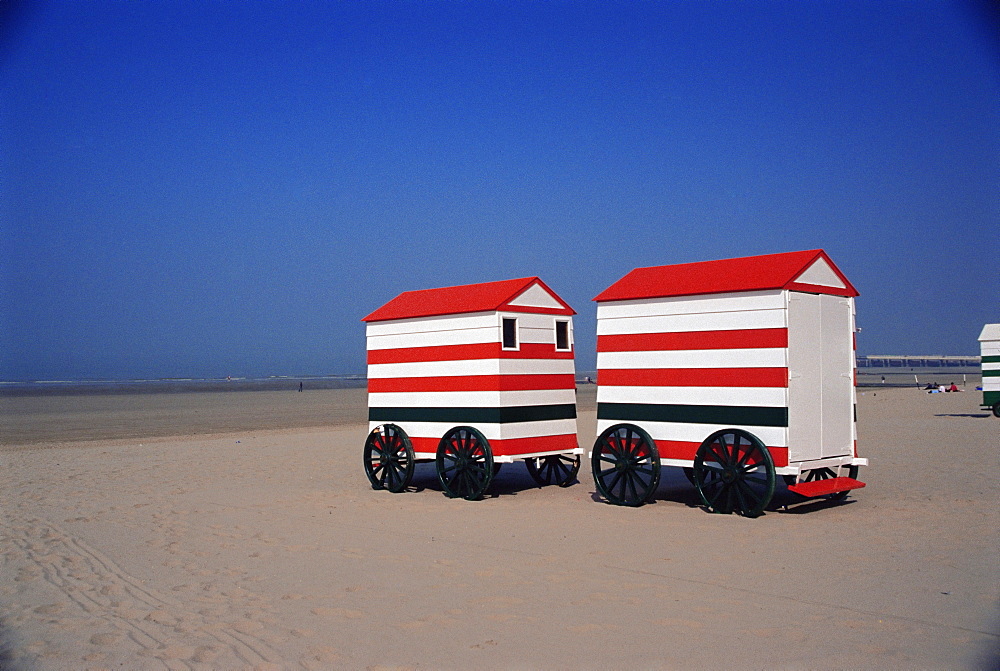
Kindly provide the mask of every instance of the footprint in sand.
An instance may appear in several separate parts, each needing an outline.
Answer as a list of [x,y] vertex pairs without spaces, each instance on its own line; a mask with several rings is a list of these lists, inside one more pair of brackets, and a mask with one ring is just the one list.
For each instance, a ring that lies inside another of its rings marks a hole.
[[51,604],[47,604],[34,608],[32,612],[45,615],[54,615],[62,612],[65,608],[65,604],[61,603],[55,603]]
[[361,619],[364,615],[363,611],[354,609],[318,607],[311,610],[312,614],[323,616],[333,616],[340,617],[344,619]]
[[34,580],[40,577],[41,571],[34,567],[29,568],[22,568],[18,569],[18,572],[14,579],[17,582],[25,582]]
[[652,624],[669,629],[686,628],[692,630],[699,630],[704,627],[704,623],[697,620],[678,618],[661,618],[654,621]]
[[94,645],[103,646],[111,646],[116,644],[120,640],[121,635],[117,633],[98,633],[90,637],[89,642]]

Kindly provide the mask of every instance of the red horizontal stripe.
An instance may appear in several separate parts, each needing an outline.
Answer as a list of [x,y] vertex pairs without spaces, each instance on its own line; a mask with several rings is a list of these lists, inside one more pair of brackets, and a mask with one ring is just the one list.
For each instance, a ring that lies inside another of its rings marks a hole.
[[616,386],[715,387],[788,387],[788,373],[785,367],[771,368],[722,368],[680,369],[603,369],[598,371],[598,385]]
[[[573,434],[497,440],[488,441],[494,457],[499,456],[514,456],[533,453],[556,451],[568,452],[577,448],[577,436]],[[436,453],[440,438],[416,437],[410,437],[414,452]]]
[[[695,442],[664,440],[655,440],[660,458],[669,459],[689,460],[693,463],[700,443]],[[771,455],[775,467],[788,466],[788,447],[774,447],[768,446],[767,448]]]
[[783,348],[788,346],[787,328],[771,328],[769,329],[748,329],[736,330],[607,335],[598,336],[597,351],[602,352],[720,349],[765,348]]
[[385,378],[372,378],[368,380],[368,389],[369,393],[390,392],[436,392],[459,391],[508,391],[531,390],[559,390],[576,388],[573,374],[540,374],[538,375],[498,375]]
[[376,364],[489,359],[573,359],[573,351],[555,351],[555,344],[522,343],[519,350],[502,350],[500,343],[480,343],[478,344],[468,344],[371,350],[367,351],[367,364]]

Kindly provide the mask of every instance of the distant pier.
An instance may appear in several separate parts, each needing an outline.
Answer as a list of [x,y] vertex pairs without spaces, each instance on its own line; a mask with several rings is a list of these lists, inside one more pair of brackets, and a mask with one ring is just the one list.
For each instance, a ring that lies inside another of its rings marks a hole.
[[939,355],[927,356],[901,355],[874,355],[862,356],[858,355],[857,360],[857,368],[946,368],[977,367],[981,365],[980,356],[943,356]]

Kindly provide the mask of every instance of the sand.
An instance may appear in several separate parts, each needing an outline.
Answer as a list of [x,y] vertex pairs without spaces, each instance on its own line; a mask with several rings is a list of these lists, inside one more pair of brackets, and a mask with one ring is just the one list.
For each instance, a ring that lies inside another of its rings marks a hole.
[[[379,669],[996,668],[998,661],[999,420],[978,409],[978,393],[928,395],[912,388],[859,392],[859,450],[873,462],[860,476],[869,485],[844,502],[794,503],[753,520],[705,513],[680,471],[667,468],[655,502],[635,510],[611,506],[597,500],[589,470],[570,488],[536,488],[521,463],[505,466],[484,501],[449,500],[442,495],[431,466],[418,466],[413,491],[397,494],[371,490],[360,463],[365,434],[363,390],[122,396],[92,400],[0,399],[2,413],[0,552],[0,667],[16,669]],[[594,437],[593,386],[581,389],[580,440],[588,446]]]

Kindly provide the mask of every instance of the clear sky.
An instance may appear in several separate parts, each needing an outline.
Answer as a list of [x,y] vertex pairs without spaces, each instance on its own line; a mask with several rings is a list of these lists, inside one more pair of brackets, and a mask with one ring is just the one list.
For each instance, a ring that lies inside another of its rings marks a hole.
[[355,373],[364,372],[364,315],[404,290],[538,275],[575,308],[579,370],[594,368],[595,295],[634,267],[823,247],[858,289],[859,354],[977,354],[980,327],[1000,320],[1000,26],[991,4],[966,1],[552,2],[223,2],[210,0],[6,2],[0,16],[0,380]]

